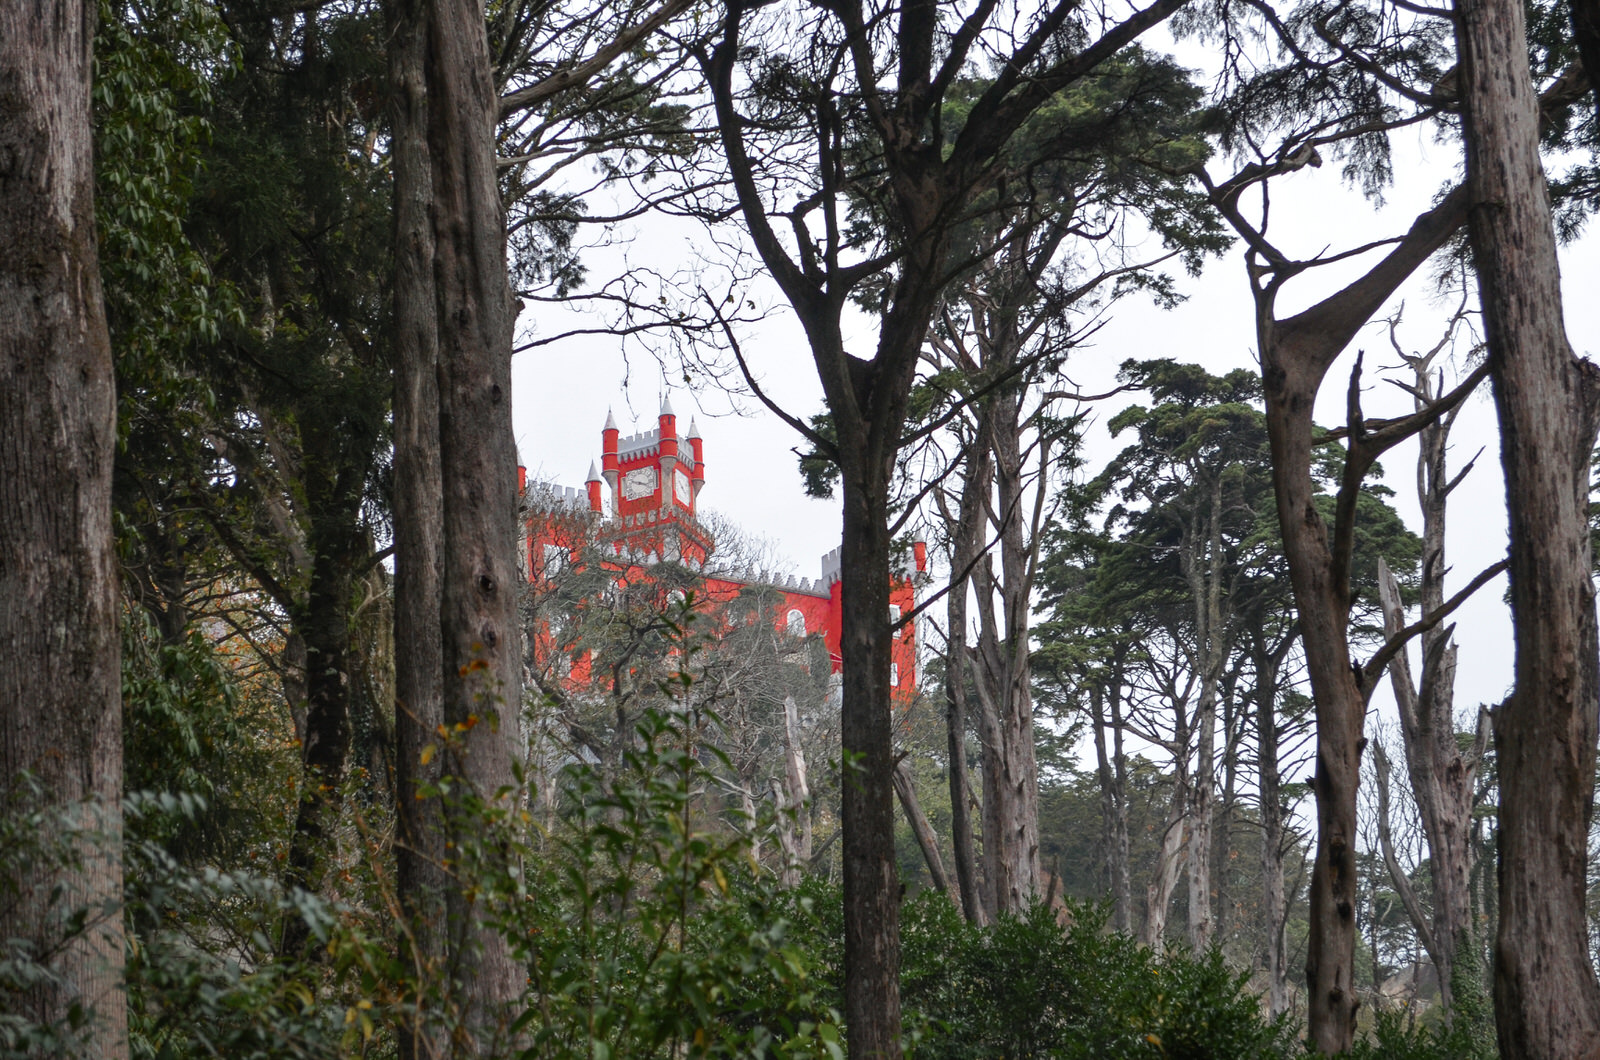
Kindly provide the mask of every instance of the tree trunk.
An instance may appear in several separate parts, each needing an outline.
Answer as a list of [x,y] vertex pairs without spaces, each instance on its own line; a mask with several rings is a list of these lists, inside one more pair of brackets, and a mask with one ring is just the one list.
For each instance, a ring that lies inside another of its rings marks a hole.
[[399,1033],[402,1060],[436,1060],[449,1054],[448,1038],[425,993],[428,983],[438,983],[447,958],[445,836],[440,799],[423,793],[437,790],[443,758],[423,759],[444,721],[440,588],[443,486],[440,469],[438,334],[433,273],[432,187],[426,78],[427,14],[425,0],[388,0],[384,8],[388,32],[395,226],[394,350],[395,612],[397,883],[407,929],[401,932],[407,966],[417,980],[418,993]]
[[1329,545],[1327,526],[1317,506],[1311,474],[1311,412],[1320,377],[1310,378],[1301,360],[1268,341],[1262,350],[1268,427],[1273,453],[1273,475],[1280,522],[1300,619],[1317,725],[1317,763],[1311,786],[1316,797],[1317,842],[1311,882],[1307,972],[1310,1041],[1329,1055],[1346,1051],[1353,1042],[1358,1001],[1353,980],[1356,937],[1357,868],[1356,859],[1356,807],[1366,702],[1352,666],[1347,636],[1350,602],[1349,582]]
[[[1020,447],[1020,393],[1004,392],[995,403],[991,442],[994,450],[1000,567],[1000,580],[995,583],[988,557],[979,565],[978,594],[982,619],[980,691],[987,685],[988,695],[981,695],[988,735],[985,740],[984,858],[987,885],[995,898],[991,914],[1023,912],[1038,895],[1041,876],[1038,825],[1038,795],[1029,644],[1029,629],[1032,605],[1029,535],[1023,502],[1023,457]],[[993,614],[996,596],[1001,604],[1000,615]]]
[[968,649],[966,645],[970,572],[980,552],[983,500],[988,494],[993,458],[983,432],[988,419],[980,413],[978,429],[965,457],[968,461],[956,520],[952,527],[951,580],[946,602],[948,636],[945,679],[947,746],[952,817],[952,847],[961,904],[966,919],[973,924],[986,924],[970,817],[971,787],[967,761],[967,733]]
[[1546,180],[1539,156],[1537,106],[1528,65],[1523,6],[1510,0],[1458,0],[1457,17],[1472,239],[1501,436],[1509,518],[1511,600],[1515,634],[1515,689],[1494,715],[1501,799],[1499,841],[1500,920],[1494,974],[1498,1038],[1503,1057],[1563,1060],[1589,1055],[1600,1040],[1600,989],[1590,957],[1585,905],[1588,822],[1592,811],[1600,674],[1588,515],[1589,466],[1596,433],[1596,370],[1575,358],[1564,331],[1558,263]]
[[1158,949],[1164,944],[1169,909],[1181,866],[1187,826],[1187,812],[1190,804],[1189,775],[1187,763],[1188,747],[1187,712],[1183,703],[1174,705],[1178,723],[1174,737],[1174,789],[1146,896],[1146,915],[1141,940],[1145,945]]
[[807,768],[800,740],[798,706],[793,696],[786,696],[784,703],[784,739],[786,774],[786,790],[785,809],[793,813],[796,845],[795,853],[798,861],[790,887],[799,885],[798,865],[808,864],[812,855],[813,835],[810,793]]
[[[440,469],[443,487],[440,590],[444,720],[447,728],[463,727],[446,752],[444,769],[485,800],[498,801],[514,788],[512,745],[521,709],[522,645],[517,606],[516,450],[511,425],[511,352],[514,317],[506,272],[503,211],[497,187],[493,123],[497,102],[490,75],[484,7],[473,0],[434,0],[429,9],[427,96],[435,245],[434,274],[438,312]],[[511,1004],[522,992],[524,977],[506,943],[458,879],[448,893],[453,979],[466,987],[463,1016],[470,1048],[492,1051],[503,1038]],[[481,836],[482,821],[455,821],[458,839]],[[478,851],[493,864],[496,855],[486,849]]]
[[846,997],[845,1016],[851,1059],[897,1060],[900,1056],[899,947],[899,881],[893,845],[894,819],[892,720],[888,697],[892,636],[888,619],[890,546],[886,508],[888,468],[866,455],[844,463],[844,523],[841,553],[842,605],[841,787],[844,879]]
[[1256,677],[1256,723],[1258,732],[1259,806],[1261,820],[1262,914],[1266,935],[1263,964],[1268,986],[1268,1013],[1275,1016],[1288,1009],[1284,931],[1286,918],[1283,864],[1284,819],[1278,758],[1277,698],[1281,660],[1294,638],[1288,638],[1282,646],[1280,654],[1265,650],[1258,642],[1254,647],[1252,662]]
[[[116,438],[114,378],[98,268],[93,191],[90,79],[95,6],[66,0],[0,5],[0,286],[0,780],[7,798],[23,799],[22,773],[35,777],[46,813],[58,816],[67,832],[39,838],[68,845],[22,870],[18,892],[0,906],[0,938],[33,940],[55,975],[20,994],[15,1014],[76,1036],[65,1024],[72,1006],[87,1007],[86,1052],[95,1057],[127,1056],[121,852],[122,747],[117,588],[111,520],[111,480]],[[62,946],[69,916],[86,911],[86,927]]]
[[[339,811],[352,730],[349,707],[349,615],[351,592],[349,557],[341,546],[324,535],[311,533],[312,561],[305,601],[292,618],[305,648],[305,711],[301,745],[300,797],[288,854],[286,879],[289,884],[315,894],[320,891]],[[292,958],[303,957],[311,937],[310,926],[297,912],[290,912],[284,924],[281,953]],[[327,511],[316,511],[312,518],[331,518]]]
[[[1121,655],[1122,649],[1120,645],[1108,681],[1090,689],[1097,771],[1100,784],[1108,886],[1112,896],[1112,928],[1123,933],[1131,932],[1131,902],[1128,860],[1128,845],[1125,767],[1121,753],[1120,685],[1122,678]],[[1111,725],[1116,748],[1114,757],[1109,751],[1106,736],[1107,725],[1105,702],[1109,698],[1111,706]]]
[[957,900],[958,896],[951,886],[940,855],[937,837],[918,801],[910,772],[903,761],[896,766],[893,776],[893,784],[904,812],[928,867],[933,887]]
[[1207,469],[1204,495],[1195,499],[1194,511],[1185,528],[1180,557],[1193,611],[1195,644],[1194,667],[1199,679],[1196,725],[1196,761],[1189,816],[1188,859],[1189,903],[1188,937],[1191,947],[1198,953],[1211,944],[1213,928],[1211,868],[1212,864],[1216,766],[1216,714],[1219,688],[1230,649],[1223,580],[1223,486],[1221,478]]

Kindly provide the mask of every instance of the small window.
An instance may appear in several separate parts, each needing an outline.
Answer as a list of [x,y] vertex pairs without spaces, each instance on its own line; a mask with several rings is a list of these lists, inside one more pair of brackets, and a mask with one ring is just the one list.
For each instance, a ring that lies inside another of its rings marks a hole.
[[891,687],[899,687],[900,683],[899,670],[898,664],[891,663],[890,678]]
[[546,543],[543,547],[543,572],[546,577],[550,577],[559,573],[564,568],[567,558],[566,550],[556,543]]
[[889,620],[892,625],[898,624],[901,617],[901,608],[897,605],[890,605],[889,610]]
[[798,609],[790,609],[787,614],[786,619],[787,631],[791,636],[802,637],[806,636],[806,623],[804,613]]

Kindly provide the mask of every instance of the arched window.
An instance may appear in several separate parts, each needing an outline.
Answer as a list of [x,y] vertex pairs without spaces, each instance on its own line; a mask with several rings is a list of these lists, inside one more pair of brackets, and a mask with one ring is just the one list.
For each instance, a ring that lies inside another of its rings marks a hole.
[[890,683],[892,687],[899,687],[900,683],[899,670],[898,664],[891,663]]
[[791,636],[802,637],[806,636],[806,624],[805,617],[802,611],[798,609],[790,609],[787,614],[786,619],[787,631]]

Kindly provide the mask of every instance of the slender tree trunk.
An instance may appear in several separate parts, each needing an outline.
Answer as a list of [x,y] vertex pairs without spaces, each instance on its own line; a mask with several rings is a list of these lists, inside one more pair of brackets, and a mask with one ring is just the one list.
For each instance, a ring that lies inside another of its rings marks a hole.
[[[521,711],[522,643],[517,606],[516,450],[511,425],[511,351],[514,316],[506,272],[503,211],[498,191],[493,133],[497,102],[490,75],[484,9],[477,0],[434,0],[429,7],[427,88],[439,352],[440,464],[443,489],[440,584],[444,722],[448,728],[466,727],[445,753],[444,769],[486,800],[496,801],[513,789],[512,746]],[[448,891],[453,979],[467,987],[463,1015],[471,1047],[491,1051],[503,1038],[511,1004],[522,992],[524,977],[508,947],[460,879]],[[457,839],[481,836],[481,821],[462,820]]]
[[[352,589],[348,554],[327,535],[311,533],[312,561],[305,601],[293,618],[305,649],[305,709],[301,745],[301,790],[288,853],[286,879],[289,884],[316,894],[322,889],[324,867],[333,844],[351,741],[349,650],[350,645],[349,610]],[[284,923],[281,952],[292,958],[303,957],[311,938],[310,925],[296,912],[289,913]],[[326,511],[312,515],[329,518]]]
[[987,591],[989,565],[982,566],[985,577],[979,580],[980,600],[992,607],[996,595],[1000,599],[1002,627],[989,620],[983,625],[993,633],[983,652],[992,695],[984,710],[994,709],[995,753],[985,746],[986,780],[993,781],[993,807],[986,784],[984,861],[993,867],[994,912],[1023,912],[1039,893],[1042,872],[1039,851],[1037,771],[1033,714],[1029,630],[1032,607],[1029,535],[1023,493],[1023,455],[1020,448],[1020,393],[1004,392],[996,403],[991,437],[995,453],[996,489],[1001,578],[994,594]]
[[845,1014],[851,1060],[900,1058],[899,943],[899,881],[893,845],[894,816],[892,720],[887,697],[892,640],[888,618],[890,545],[886,508],[888,464],[865,454],[844,461],[844,526],[841,552],[842,624],[841,788],[844,876],[846,995]]
[[1284,822],[1278,756],[1277,699],[1280,657],[1257,644],[1252,661],[1256,676],[1256,723],[1258,734],[1259,782],[1259,808],[1261,820],[1262,916],[1266,933],[1263,966],[1267,980],[1269,1014],[1276,1016],[1288,1009],[1286,956],[1284,951],[1285,891],[1283,864]]
[[956,520],[952,530],[951,581],[946,603],[948,637],[945,681],[947,748],[952,815],[953,856],[963,912],[969,923],[986,924],[970,815],[971,785],[967,762],[968,606],[970,572],[979,555],[983,500],[988,494],[992,468],[992,453],[984,434],[987,418],[980,409],[979,426],[967,453],[968,461]]
[[1218,692],[1228,652],[1222,597],[1222,482],[1214,478],[1204,499],[1204,507],[1191,522],[1183,560],[1195,616],[1196,661],[1200,684],[1197,712],[1197,757],[1191,797],[1188,850],[1189,906],[1188,936],[1191,947],[1198,952],[1210,945],[1213,929],[1211,870],[1215,805],[1216,747],[1216,717]]
[[1112,756],[1113,777],[1119,810],[1114,822],[1112,838],[1112,859],[1111,870],[1114,908],[1121,906],[1122,930],[1132,934],[1132,902],[1129,854],[1127,758],[1124,749],[1124,723],[1122,713],[1123,647],[1119,647],[1117,660],[1113,670],[1113,682],[1109,702],[1112,733]]
[[[68,0],[41,1],[0,5],[0,285],[0,784],[3,797],[22,799],[20,776],[33,774],[46,812],[60,815],[67,832],[43,835],[40,842],[68,844],[23,868],[16,893],[0,904],[0,937],[39,943],[56,977],[22,991],[16,1016],[65,1029],[71,1007],[81,1004],[91,1015],[83,1033],[90,1056],[127,1057],[121,855],[122,746],[117,591],[111,519],[111,480],[116,439],[114,376],[98,268],[93,189],[90,83],[95,6]],[[67,942],[67,919],[86,912],[86,928]]]
[[[1121,665],[1114,665],[1107,685],[1097,685],[1090,690],[1093,732],[1100,787],[1108,887],[1112,895],[1113,907],[1112,928],[1125,934],[1131,931],[1130,895],[1128,867],[1126,788],[1121,783],[1121,762],[1114,763],[1108,748],[1105,700],[1109,697],[1114,700],[1120,695]],[[1117,737],[1120,758],[1120,733]]]
[[794,844],[793,861],[785,866],[783,879],[786,887],[798,886],[800,879],[800,867],[809,863],[812,855],[813,835],[811,812],[811,798],[806,764],[800,740],[798,705],[792,696],[786,696],[784,703],[784,739],[786,774],[782,807],[786,815],[793,814],[793,821],[784,823],[792,835]]
[[1189,740],[1186,705],[1180,702],[1173,705],[1177,722],[1173,741],[1174,753],[1173,793],[1146,896],[1146,915],[1141,940],[1145,945],[1159,949],[1164,942],[1169,909],[1182,864],[1191,794],[1188,764]]
[[1237,803],[1238,761],[1242,729],[1241,709],[1231,682],[1221,695],[1223,743],[1221,759],[1223,774],[1222,792],[1216,813],[1211,856],[1215,917],[1213,934],[1219,945],[1224,944],[1233,930],[1234,918],[1232,883],[1232,839],[1234,827],[1234,815]]
[[1589,462],[1595,442],[1597,377],[1593,364],[1576,360],[1564,331],[1558,262],[1546,180],[1539,155],[1537,103],[1529,71],[1523,6],[1511,0],[1458,0],[1457,17],[1472,239],[1501,435],[1510,529],[1510,587],[1515,636],[1514,692],[1494,713],[1500,793],[1499,842],[1500,925],[1495,950],[1495,998],[1500,1049],[1507,1059],[1569,1060],[1590,1055],[1600,1041],[1600,992],[1590,955],[1585,903],[1588,828],[1593,798],[1600,669],[1588,521]]
[[914,782],[903,760],[896,766],[893,776],[893,784],[904,812],[928,867],[933,887],[957,900],[958,896],[952,888],[941,857],[937,837],[916,796]]
[[387,0],[395,224],[394,346],[396,743],[397,805],[396,859],[399,895],[405,919],[401,935],[405,958],[419,990],[402,1026],[400,1049],[403,1060],[436,1060],[449,1054],[448,1038],[425,990],[438,983],[447,958],[445,832],[440,799],[424,793],[437,790],[443,758],[423,758],[444,722],[440,587],[443,488],[440,467],[438,340],[433,272],[432,173],[428,145],[426,0]]
[[[1432,940],[1427,948],[1435,965],[1447,1014],[1453,1005],[1453,980],[1457,952],[1473,953],[1469,879],[1471,868],[1470,833],[1476,779],[1488,732],[1480,719],[1477,746],[1465,753],[1458,744],[1454,711],[1455,648],[1452,624],[1426,630],[1421,637],[1421,677],[1414,681],[1408,654],[1399,652],[1389,669],[1399,714],[1408,775],[1428,844],[1432,883],[1431,922],[1417,922],[1418,933]],[[1452,479],[1446,461],[1454,412],[1418,432],[1417,495],[1423,518],[1420,600],[1421,614],[1437,611],[1445,602],[1446,549],[1445,537],[1448,496],[1472,467],[1471,461]],[[1420,412],[1443,396],[1443,380],[1431,372],[1432,361],[1450,339],[1448,333],[1433,351],[1406,358],[1414,372],[1416,409]],[[1379,584],[1386,635],[1393,636],[1406,625],[1398,582],[1380,561]],[[1409,913],[1421,906],[1406,902]]]

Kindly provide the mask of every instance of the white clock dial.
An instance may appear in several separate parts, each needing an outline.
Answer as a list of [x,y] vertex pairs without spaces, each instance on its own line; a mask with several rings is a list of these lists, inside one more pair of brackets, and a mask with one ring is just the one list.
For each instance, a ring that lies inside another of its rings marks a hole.
[[691,484],[689,476],[682,468],[677,468],[674,474],[674,493],[677,500],[685,506],[689,506],[691,502]]
[[648,466],[635,469],[627,473],[622,479],[622,496],[628,500],[636,500],[650,496],[656,492],[658,480],[656,467]]

